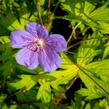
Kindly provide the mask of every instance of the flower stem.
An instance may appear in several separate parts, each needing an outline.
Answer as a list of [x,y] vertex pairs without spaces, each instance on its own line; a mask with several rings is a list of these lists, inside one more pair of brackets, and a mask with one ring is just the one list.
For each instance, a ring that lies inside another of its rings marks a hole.
[[47,15],[47,25],[49,22],[49,14],[50,10],[51,0],[48,0],[48,4]]
[[51,14],[50,11],[51,0],[48,0],[48,4],[47,17],[46,16],[47,20],[47,21],[45,25],[43,25],[47,28],[45,29],[48,29],[49,32],[51,28],[51,24],[53,23],[51,23],[53,19],[55,12],[58,6],[59,6],[60,0],[58,0],[58,1],[54,10]]
[[43,26],[42,18],[40,12],[40,0],[38,0],[37,4],[38,14],[39,21],[42,26]]
[[47,30],[50,22],[50,10],[51,0],[48,0],[48,7],[46,15],[46,20],[47,18],[46,24],[44,25],[46,28]]

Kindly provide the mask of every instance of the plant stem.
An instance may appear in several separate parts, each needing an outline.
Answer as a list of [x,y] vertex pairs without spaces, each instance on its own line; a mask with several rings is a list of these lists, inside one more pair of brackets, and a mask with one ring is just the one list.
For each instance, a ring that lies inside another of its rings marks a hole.
[[78,77],[78,72],[77,75],[68,83],[70,84],[66,86],[65,92],[67,92],[75,82],[76,81]]
[[[80,21],[72,30],[71,34],[68,39],[67,41],[67,45],[69,43],[72,38],[74,33],[75,33],[75,31],[77,28],[81,23]],[[77,39],[77,38],[74,34],[74,38]]]
[[63,97],[65,98],[65,94],[71,87],[75,82],[77,80],[78,76],[78,73],[71,81],[70,80],[68,84],[65,88],[65,90],[60,93],[59,96],[54,97],[52,102],[53,106],[53,109],[56,109],[56,106],[59,104]]
[[38,13],[39,23],[43,26],[42,18],[40,12],[40,0],[38,0],[37,5]]
[[48,0],[48,4],[47,15],[47,25],[49,22],[49,16],[50,8],[51,0]]
[[5,78],[3,76],[3,80],[0,81],[1,83],[0,82],[1,86],[1,91],[0,92],[2,93],[4,89],[5,85]]
[[24,100],[20,101],[22,100],[18,101],[17,102],[18,105],[25,104],[29,104],[36,103],[38,102],[34,99],[32,100]]
[[60,0],[58,0],[58,1],[54,10],[52,14],[53,16],[54,14],[55,13],[58,6],[59,6]]
[[[47,21],[46,24],[44,25],[46,27],[46,29],[50,30],[51,23],[50,23],[53,18],[53,17],[57,8],[59,6],[60,0],[58,0],[58,2],[57,2],[56,6],[53,12],[50,14],[50,4],[51,4],[51,0],[48,0]],[[49,15],[50,14],[50,15]]]
[[48,0],[48,7],[46,17],[47,20],[45,26],[47,30],[49,25],[50,19],[50,15],[49,17],[50,10],[51,0]]
[[25,87],[23,87],[23,88],[15,92],[7,98],[9,99],[12,98],[12,97],[17,95],[19,93],[25,90]]
[[66,51],[67,51],[72,48],[83,42],[85,42],[91,40],[101,40],[105,39],[103,40],[109,39],[109,37],[107,35],[106,37],[102,37],[90,38],[84,39],[68,47]]

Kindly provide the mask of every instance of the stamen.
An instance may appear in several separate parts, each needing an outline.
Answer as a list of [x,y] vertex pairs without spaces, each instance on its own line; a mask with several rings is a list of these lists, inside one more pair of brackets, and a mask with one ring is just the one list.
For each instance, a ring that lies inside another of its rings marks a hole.
[[37,46],[42,47],[44,45],[44,41],[41,39],[37,39],[35,42]]

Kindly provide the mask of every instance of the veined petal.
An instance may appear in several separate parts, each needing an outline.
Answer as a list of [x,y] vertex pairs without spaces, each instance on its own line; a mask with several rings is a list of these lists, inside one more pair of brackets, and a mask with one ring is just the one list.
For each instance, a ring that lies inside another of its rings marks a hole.
[[29,69],[34,69],[39,65],[38,56],[37,52],[32,51],[25,47],[26,48],[21,49],[17,54],[16,56],[16,60],[18,63],[19,64],[25,66]]
[[39,63],[42,67],[45,72],[52,72],[56,70],[58,67],[59,69],[59,67],[61,64],[62,63],[60,57],[55,51],[51,50],[51,48],[47,48],[43,49],[43,50],[39,52]]
[[13,48],[21,48],[27,45],[31,42],[32,42],[33,38],[33,36],[29,33],[25,31],[20,30],[16,30],[12,32],[11,31],[10,38],[10,43]]
[[37,30],[37,23],[33,22],[31,22],[25,25],[25,30],[32,34],[33,35],[35,36],[33,37],[38,37]]
[[57,52],[65,51],[67,47],[67,45],[66,41],[62,35],[57,34],[53,34],[51,35],[50,36],[50,37],[48,41],[48,45],[51,47]]
[[31,22],[25,25],[25,30],[34,35],[37,37],[41,38],[45,38],[48,37],[48,30],[47,30],[42,26],[41,25],[34,22]]

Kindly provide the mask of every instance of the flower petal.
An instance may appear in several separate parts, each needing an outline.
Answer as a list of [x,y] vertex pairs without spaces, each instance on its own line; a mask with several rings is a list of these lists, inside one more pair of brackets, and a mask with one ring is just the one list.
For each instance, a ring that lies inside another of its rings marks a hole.
[[21,49],[17,54],[16,56],[16,60],[18,63],[19,64],[25,66],[29,69],[34,69],[39,65],[38,56],[37,52],[32,51],[25,47],[26,48]]
[[37,23],[31,22],[25,25],[25,30],[27,31],[36,37],[38,37],[37,33],[37,29],[36,26],[37,28]]
[[56,70],[58,67],[59,69],[59,65],[60,66],[62,62],[58,54],[50,48],[47,48],[43,49],[43,50],[39,52],[39,63],[42,67],[45,72],[52,72]]
[[48,41],[49,46],[53,48],[53,50],[54,48],[56,52],[58,52],[65,51],[67,47],[67,45],[66,41],[62,35],[57,34],[54,34],[50,35],[50,37]]
[[29,33],[25,31],[20,30],[16,30],[12,32],[11,31],[10,38],[10,43],[13,48],[21,48],[27,45],[33,40],[33,36]]
[[48,30],[47,30],[42,26],[41,25],[34,22],[31,22],[25,25],[26,32],[27,31],[33,34],[37,37],[37,36],[43,38],[49,37],[48,36]]

